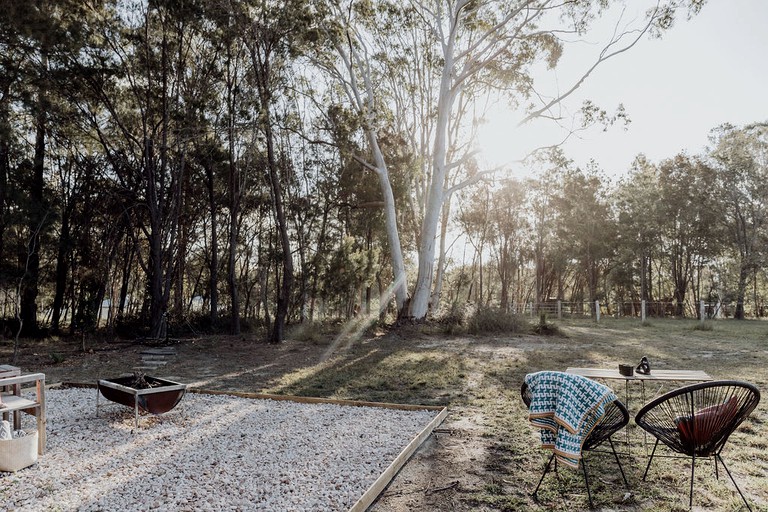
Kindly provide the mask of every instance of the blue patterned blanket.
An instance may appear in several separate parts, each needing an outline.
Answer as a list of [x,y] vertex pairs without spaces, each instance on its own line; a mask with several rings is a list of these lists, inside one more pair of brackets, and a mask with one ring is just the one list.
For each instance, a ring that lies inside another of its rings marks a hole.
[[526,375],[525,380],[531,393],[532,400],[529,409],[529,421],[541,430],[542,448],[551,449],[559,461],[577,469],[580,460],[583,443],[597,423],[605,413],[605,404],[615,400],[616,396],[610,388],[593,380],[580,376],[561,372],[544,371]]

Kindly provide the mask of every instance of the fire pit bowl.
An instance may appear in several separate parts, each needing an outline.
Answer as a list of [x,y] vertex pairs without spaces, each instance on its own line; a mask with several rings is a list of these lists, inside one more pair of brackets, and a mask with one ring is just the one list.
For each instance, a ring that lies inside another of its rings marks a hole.
[[152,414],[160,414],[170,411],[180,402],[186,391],[186,385],[176,382],[160,378],[137,374],[130,376],[99,380],[97,384],[97,401],[96,406],[98,414],[99,402],[99,393],[108,400],[125,406],[134,408],[136,428],[138,428],[139,409]]

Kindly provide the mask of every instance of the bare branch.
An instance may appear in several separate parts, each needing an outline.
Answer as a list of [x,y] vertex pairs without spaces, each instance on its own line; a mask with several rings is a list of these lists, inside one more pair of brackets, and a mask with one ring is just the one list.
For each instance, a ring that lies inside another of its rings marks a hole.
[[378,167],[377,167],[371,164],[361,157],[357,155],[352,155],[352,158],[366,168],[380,175],[381,171]]
[[450,196],[457,191],[480,181],[486,177],[502,170],[504,166],[498,166],[488,170],[478,172],[465,180],[449,188],[445,192],[446,196]]
[[[625,31],[616,36],[616,31],[608,44],[604,47],[595,63],[576,81],[574,85],[565,92],[553,98],[540,108],[532,112],[523,119],[518,125],[522,125],[539,116],[564,100],[577,90],[600,64],[613,57],[621,54],[627,51],[636,45],[652,26],[658,12],[658,3],[657,6],[649,17],[647,22],[640,30]],[[633,33],[637,35],[627,44],[615,50],[611,51],[614,47],[620,43],[623,38]]]

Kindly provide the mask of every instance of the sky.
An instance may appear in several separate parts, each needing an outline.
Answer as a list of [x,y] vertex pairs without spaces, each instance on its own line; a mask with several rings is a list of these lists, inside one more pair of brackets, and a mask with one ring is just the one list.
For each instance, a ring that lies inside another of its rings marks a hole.
[[[614,180],[626,175],[635,156],[642,152],[654,163],[684,151],[693,155],[703,153],[709,143],[708,136],[712,129],[725,122],[740,126],[768,119],[768,0],[709,0],[698,15],[687,21],[685,14],[678,17],[673,28],[660,39],[645,38],[627,52],[600,65],[569,104],[577,108],[585,97],[611,112],[622,102],[632,122],[626,128],[614,125],[606,132],[596,127],[571,138],[562,146],[566,156],[583,168],[593,159],[607,176]],[[522,166],[513,162],[535,147],[552,144],[562,139],[564,132],[549,121],[517,126],[521,115],[499,104],[480,133],[479,146],[485,166],[509,165],[512,175],[523,176],[526,172]],[[578,70],[583,69],[599,49],[598,42],[604,39],[613,25],[606,24],[586,36],[587,43],[566,47],[558,69],[546,77],[546,83],[565,87]]]

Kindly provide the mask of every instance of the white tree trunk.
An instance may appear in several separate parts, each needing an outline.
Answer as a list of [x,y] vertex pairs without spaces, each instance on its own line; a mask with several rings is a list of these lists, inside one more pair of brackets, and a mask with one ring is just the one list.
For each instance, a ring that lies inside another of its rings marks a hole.
[[375,132],[369,130],[367,133],[374,158],[375,166],[375,171],[378,176],[384,202],[384,208],[386,229],[392,262],[394,281],[392,286],[396,301],[398,313],[403,310],[407,296],[407,281],[398,228],[394,195],[389,177],[388,171],[384,157],[378,144],[378,139]]
[[442,288],[446,262],[446,242],[447,226],[449,218],[451,197],[447,197],[442,210],[442,217],[440,227],[440,243],[438,257],[438,265],[435,276],[435,281],[431,296],[429,310],[433,313],[439,310]]
[[456,93],[453,89],[452,78],[454,70],[453,49],[453,38],[449,36],[447,43],[443,46],[444,58],[438,103],[434,147],[432,159],[432,174],[421,232],[422,237],[418,252],[418,272],[411,304],[410,314],[417,320],[425,319],[429,311],[429,302],[434,275],[435,251],[438,225],[445,197],[446,158],[450,115]]
[[[464,158],[471,155],[456,156],[456,138],[462,138],[462,122],[457,113],[462,111],[460,96],[462,89],[476,95],[506,89],[513,93],[515,82],[509,73],[513,70],[528,79],[529,67],[541,60],[556,60],[557,48],[551,47],[555,38],[547,38],[547,30],[540,27],[546,12],[561,12],[564,18],[580,15],[580,8],[571,13],[570,3],[451,0],[409,1],[425,23],[425,39],[416,46],[417,53],[429,47],[442,57],[439,90],[433,91],[432,71],[416,80],[415,85],[426,84],[425,95],[416,99],[424,103],[414,111],[416,123],[432,121],[433,101],[437,98],[433,129],[423,132],[425,145],[431,137],[432,154],[428,156],[431,176],[426,177],[424,213],[418,234],[418,271],[408,313],[419,321],[430,313],[430,297],[439,295],[439,285],[433,290],[438,231],[443,209],[452,189],[461,189],[494,170],[487,170],[449,186],[446,178],[450,174],[456,176]],[[394,99],[376,91],[380,84],[371,69],[387,72],[390,68],[377,66],[376,54],[389,52],[389,31],[355,30],[353,10],[348,10],[336,4],[336,19],[345,30],[346,40],[338,39],[335,45],[344,67],[332,69],[354,109],[365,120],[366,132],[375,162],[365,166],[377,173],[384,198],[386,225],[395,277],[394,291],[399,310],[405,305],[407,287],[398,231],[394,199],[385,160],[378,146],[377,128],[387,117],[378,118],[379,108],[375,99],[395,103],[409,94],[408,84],[394,83],[394,89],[402,87],[402,96]],[[529,107],[524,122],[540,117],[550,117],[552,109],[578,89],[599,64],[630,49],[649,29],[658,17],[669,12],[658,7],[651,11],[641,30],[618,30],[586,72],[561,93],[539,99],[540,103]],[[518,42],[529,40],[542,48],[529,54],[516,47]],[[556,25],[552,34],[562,32],[580,35],[580,30]],[[509,69],[497,70],[500,60],[508,60],[511,55],[514,61]],[[489,24],[476,24],[474,13],[492,20]],[[673,1],[672,8],[678,8],[678,1]],[[406,109],[411,108],[409,101],[404,101]]]
[[[382,300],[388,300],[394,292],[398,313],[402,311],[406,303],[408,286],[398,227],[395,200],[384,155],[380,147],[373,117],[376,110],[374,105],[375,89],[367,54],[359,53],[354,45],[345,46],[336,44],[336,49],[343,62],[343,67],[348,78],[344,78],[344,73],[335,73],[340,78],[339,83],[345,91],[354,109],[366,118],[365,135],[368,140],[374,163],[365,162],[362,158],[354,157],[363,165],[377,174],[384,203],[385,222],[394,280],[390,290],[380,291]],[[350,37],[357,37],[356,32],[350,31],[346,34]],[[353,63],[359,64],[357,70]],[[345,17],[342,11],[341,18]],[[358,79],[362,80],[362,86]]]

